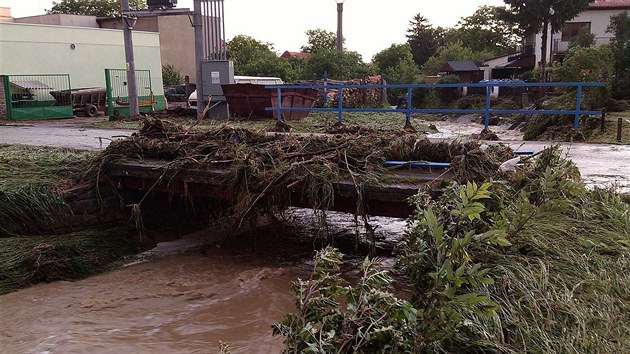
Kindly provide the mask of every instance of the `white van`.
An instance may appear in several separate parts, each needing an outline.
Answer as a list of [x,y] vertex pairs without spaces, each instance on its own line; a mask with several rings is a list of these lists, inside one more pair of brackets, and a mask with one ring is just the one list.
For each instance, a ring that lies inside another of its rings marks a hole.
[[[268,85],[280,85],[285,83],[280,78],[274,77],[268,77],[246,76],[234,76],[234,80],[236,84],[245,84]],[[196,90],[189,96],[188,101],[190,106],[196,106],[197,100],[197,92]]]

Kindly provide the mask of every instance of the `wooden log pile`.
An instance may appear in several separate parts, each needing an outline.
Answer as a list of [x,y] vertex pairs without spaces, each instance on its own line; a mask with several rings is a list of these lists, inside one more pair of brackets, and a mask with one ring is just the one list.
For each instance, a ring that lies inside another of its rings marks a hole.
[[[343,108],[370,107],[381,107],[387,99],[387,94],[385,88],[370,88],[366,89],[360,88],[348,88],[343,90]],[[378,85],[385,83],[379,74],[374,76],[368,76],[363,78],[345,81],[331,80],[298,81],[297,84],[314,85]],[[319,106],[325,106],[336,107],[338,100],[338,93],[336,88],[326,89],[326,104],[321,98],[318,102]],[[318,97],[324,97],[324,90],[320,89],[318,93]]]
[[[343,90],[343,99],[344,107],[380,107],[386,99],[386,95],[383,88],[369,88],[365,89],[361,88],[349,88]],[[349,81],[348,84],[353,85],[379,85],[383,83],[382,77],[379,75],[374,76],[369,76],[359,79]],[[333,99],[337,100],[337,94]]]

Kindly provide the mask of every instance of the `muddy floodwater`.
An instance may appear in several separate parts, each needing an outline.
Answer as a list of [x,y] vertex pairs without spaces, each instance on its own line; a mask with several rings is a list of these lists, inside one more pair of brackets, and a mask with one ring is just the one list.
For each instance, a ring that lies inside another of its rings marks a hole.
[[292,299],[289,291],[290,283],[300,274],[299,269],[257,260],[250,257],[226,254],[220,250],[213,250],[204,254],[198,252],[165,257],[76,282],[58,282],[40,285],[0,297],[2,324],[0,333],[3,353],[144,353],[155,352],[170,353],[219,352],[219,340],[228,343],[235,353],[272,353],[281,351],[281,338],[271,337],[271,323],[280,319],[284,313],[292,310]]
[[[279,353],[282,349],[282,337],[272,337],[271,324],[294,310],[294,299],[290,291],[291,283],[299,277],[310,276],[312,239],[318,227],[310,212],[299,209],[288,227],[279,231],[274,227],[261,228],[217,246],[206,244],[216,237],[210,229],[173,242],[163,243],[149,252],[129,260],[124,268],[78,281],[41,284],[0,297],[0,353],[218,353],[221,341],[229,344],[232,353]],[[379,226],[381,238],[395,242],[406,222],[398,219],[376,218],[375,223]],[[331,233],[348,234],[354,227],[351,216],[333,212],[331,216]],[[351,263],[346,271],[351,274],[353,267]]]

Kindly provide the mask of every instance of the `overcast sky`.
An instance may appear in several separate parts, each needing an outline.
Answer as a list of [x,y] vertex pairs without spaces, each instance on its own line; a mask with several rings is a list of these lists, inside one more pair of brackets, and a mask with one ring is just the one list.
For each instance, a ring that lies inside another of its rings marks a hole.
[[[406,41],[405,35],[410,21],[416,13],[420,13],[436,26],[453,27],[461,17],[471,15],[480,5],[503,5],[503,0],[345,0],[343,16],[343,32],[348,50],[356,51],[362,54],[364,61],[369,62],[374,54],[388,47],[393,43],[402,43]],[[227,40],[239,34],[249,35],[259,40],[272,43],[277,52],[298,51],[307,41],[305,30],[319,28],[336,32],[336,0],[225,0],[225,15]],[[52,7],[52,0],[0,0],[0,7],[11,7],[13,17],[22,17],[43,14]],[[178,0],[178,8],[193,8],[193,0]]]

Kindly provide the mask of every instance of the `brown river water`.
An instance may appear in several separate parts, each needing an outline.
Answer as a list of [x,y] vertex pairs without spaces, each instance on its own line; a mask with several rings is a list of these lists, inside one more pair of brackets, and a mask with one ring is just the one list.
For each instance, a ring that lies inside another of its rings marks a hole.
[[[261,227],[217,245],[214,241],[220,236],[211,230],[202,231],[172,242],[161,243],[156,248],[129,260],[125,266],[107,273],[72,282],[65,281],[41,284],[0,297],[0,353],[220,353],[220,341],[227,343],[232,353],[279,353],[282,349],[282,337],[272,336],[271,325],[294,310],[294,299],[290,291],[291,283],[299,277],[308,278],[312,265],[313,236],[319,229],[311,212],[298,210],[283,227]],[[330,233],[353,238],[354,226],[351,216],[332,212],[329,216]],[[399,219],[375,218],[380,237],[387,240],[394,240],[404,228],[405,222]],[[344,267],[350,277],[355,264],[365,256],[357,252]]]

